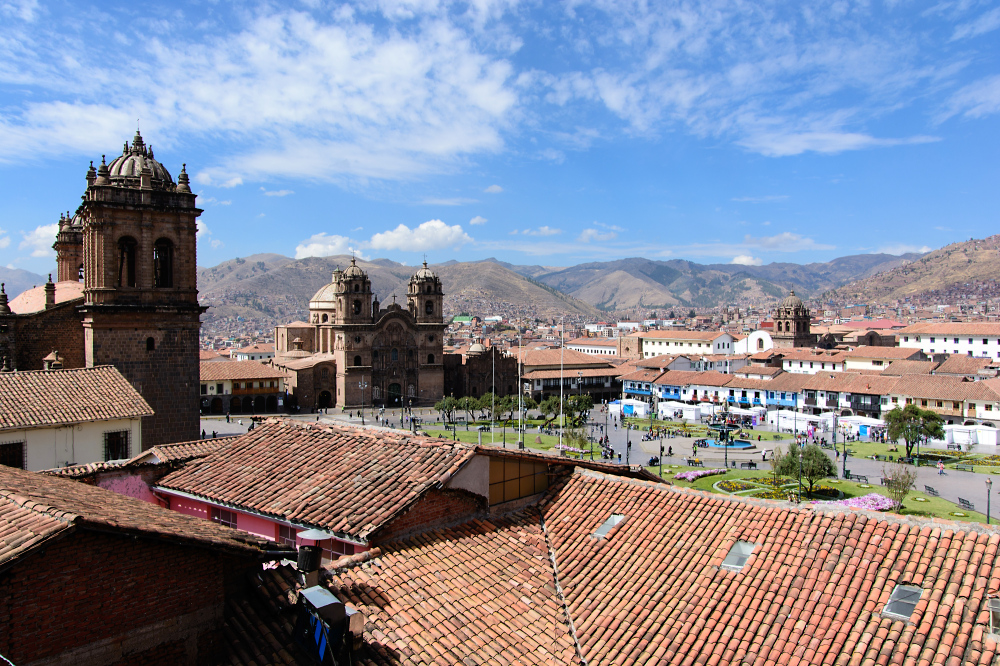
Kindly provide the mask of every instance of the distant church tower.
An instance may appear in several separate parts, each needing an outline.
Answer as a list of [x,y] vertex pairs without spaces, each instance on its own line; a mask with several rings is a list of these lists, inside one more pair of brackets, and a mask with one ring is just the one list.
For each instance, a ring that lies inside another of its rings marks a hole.
[[771,335],[775,348],[804,347],[810,347],[814,345],[814,336],[810,333],[811,316],[803,301],[795,295],[794,290],[790,290],[790,295],[783,300],[776,310],[774,317],[774,331]]
[[[88,186],[76,216],[62,220],[56,243],[59,279],[77,279],[82,266],[84,282],[83,325],[86,366],[112,364],[132,383],[154,410],[156,415],[143,419],[143,446],[198,439],[200,431],[199,418],[200,369],[199,356],[199,316],[206,309],[199,306],[196,279],[196,220],[202,211],[196,207],[185,167],[181,170],[176,184],[137,131],[131,145],[125,144],[122,155],[95,170],[92,164],[87,174]],[[82,237],[82,247],[76,250],[77,237]]]

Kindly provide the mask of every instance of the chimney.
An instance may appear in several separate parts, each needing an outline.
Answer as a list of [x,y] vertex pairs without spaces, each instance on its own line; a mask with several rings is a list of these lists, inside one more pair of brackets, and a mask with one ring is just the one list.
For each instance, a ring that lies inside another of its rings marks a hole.
[[0,283],[0,314],[9,314],[11,311],[8,302],[8,297],[5,291],[5,284]]
[[45,285],[45,309],[50,309],[55,306],[56,302],[55,298],[56,296],[56,289],[55,285],[52,281],[51,274],[48,274],[48,281]]
[[50,354],[43,358],[43,370],[57,370],[63,368],[62,358],[58,354],[57,350],[53,350]]

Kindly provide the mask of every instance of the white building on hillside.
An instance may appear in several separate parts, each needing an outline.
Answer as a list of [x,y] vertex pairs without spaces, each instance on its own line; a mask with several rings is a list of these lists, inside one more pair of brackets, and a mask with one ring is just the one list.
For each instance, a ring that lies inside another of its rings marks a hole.
[[898,346],[906,348],[919,348],[927,355],[944,353],[978,357],[1000,358],[1000,323],[959,323],[918,323],[896,331]]
[[618,342],[615,338],[599,337],[593,338],[578,338],[566,343],[566,348],[569,349],[592,355],[618,357]]

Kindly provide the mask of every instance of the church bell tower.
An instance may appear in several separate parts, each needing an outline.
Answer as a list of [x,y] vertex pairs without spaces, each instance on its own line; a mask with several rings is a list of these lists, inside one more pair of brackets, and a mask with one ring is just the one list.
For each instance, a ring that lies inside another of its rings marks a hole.
[[[131,145],[126,143],[121,154],[108,165],[103,158],[97,171],[89,170],[83,202],[74,220],[82,231],[82,257],[84,284],[83,322],[86,366],[113,364],[145,398],[156,414],[142,419],[143,449],[164,443],[199,439],[200,367],[198,345],[199,315],[206,310],[198,304],[196,265],[196,221],[202,211],[196,207],[185,167],[181,170],[176,183],[137,131]],[[77,261],[68,251],[67,261]],[[66,266],[67,276],[75,265]]]

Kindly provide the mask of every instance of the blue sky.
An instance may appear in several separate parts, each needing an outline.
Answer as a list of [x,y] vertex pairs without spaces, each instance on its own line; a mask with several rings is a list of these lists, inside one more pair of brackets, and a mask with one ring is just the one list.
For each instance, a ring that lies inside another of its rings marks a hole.
[[350,252],[409,263],[498,258],[509,262],[556,266],[634,256],[726,263],[810,262],[863,252],[920,250],[997,232],[1000,184],[1000,3],[973,0],[941,3],[892,0],[813,2],[564,2],[377,0],[348,4],[292,0],[270,3],[102,3],[0,0],[0,264],[43,273],[55,265],[50,247],[60,213],[77,207],[89,161],[115,156],[137,127],[175,178],[185,162],[203,209],[199,265],[266,251],[301,257]]

